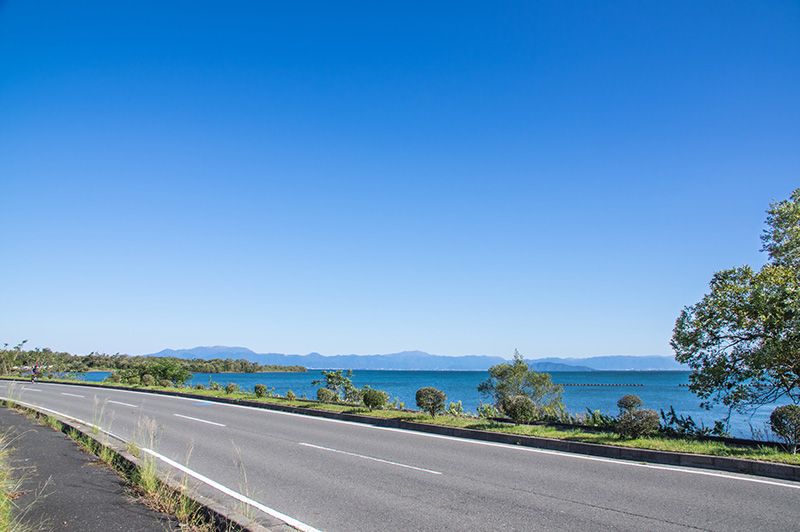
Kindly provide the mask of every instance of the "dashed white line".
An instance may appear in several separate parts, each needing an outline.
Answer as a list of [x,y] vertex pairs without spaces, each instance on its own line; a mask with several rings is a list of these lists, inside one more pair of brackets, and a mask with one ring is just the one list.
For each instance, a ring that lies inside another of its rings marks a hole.
[[[219,491],[280,520],[302,532],[321,532],[315,528],[265,505],[231,489],[156,452],[147,448],[142,448],[143,451],[161,460],[171,466],[206,484]],[[37,405],[16,401],[20,404],[55,414],[70,420],[76,421],[90,427],[94,427],[123,443],[128,441],[96,425],[54,410]],[[0,399],[8,400],[8,398],[0,397]]]
[[112,400],[108,400],[107,402],[129,407],[136,408],[139,406],[135,405],[118,401]]
[[[377,430],[395,432],[417,437],[443,439],[467,445],[489,446],[511,450],[551,455],[574,459],[603,462],[620,466],[636,467],[652,469],[675,473],[679,473],[713,477],[770,485],[794,489],[800,489],[800,483],[794,484],[787,483],[748,476],[741,476],[734,474],[720,473],[699,469],[691,469],[687,467],[669,466],[636,462],[618,459],[597,457],[562,451],[556,451],[509,444],[491,442],[451,436],[427,433],[404,429],[378,426],[350,421],[317,417],[304,414],[271,410],[247,406],[224,403],[214,403],[221,406],[251,410],[267,414],[299,417],[311,421],[344,424],[368,430]],[[134,394],[152,394],[144,391],[116,389],[112,392]],[[160,396],[166,398],[187,401],[196,401],[195,399],[177,396]],[[57,383],[48,383],[47,386],[65,386],[74,387],[80,385],[69,385]]]
[[359,454],[311,444],[302,442],[298,445],[346,455],[383,463],[396,466],[433,474],[438,475],[443,474],[440,472],[418,467],[369,456]]
[[40,392],[43,390],[39,389],[32,388],[26,387],[22,387],[22,390],[27,391],[31,391]]
[[71,393],[61,392],[61,395],[75,397],[81,398],[85,398],[85,396]]
[[205,423],[222,427],[225,427],[226,425],[219,423],[189,416],[187,416],[176,413],[172,415],[179,417],[204,423]]

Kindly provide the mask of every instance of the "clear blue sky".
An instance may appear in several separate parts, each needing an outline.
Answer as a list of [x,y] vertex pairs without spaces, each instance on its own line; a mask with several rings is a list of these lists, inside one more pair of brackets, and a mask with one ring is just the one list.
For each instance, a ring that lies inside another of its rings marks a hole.
[[677,312],[703,295],[712,271],[744,263],[761,264],[759,236],[768,202],[786,197],[800,182],[800,2],[789,2],[323,2],[42,2],[0,1],[0,340],[68,350],[144,353],[166,348],[222,343],[278,352],[371,353],[420,349],[439,354],[510,354],[516,346],[527,355],[670,354],[668,342]]

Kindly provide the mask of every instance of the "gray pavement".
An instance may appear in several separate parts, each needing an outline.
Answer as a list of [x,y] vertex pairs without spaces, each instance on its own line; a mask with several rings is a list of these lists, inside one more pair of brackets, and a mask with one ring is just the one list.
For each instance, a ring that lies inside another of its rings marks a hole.
[[[319,530],[499,530],[797,530],[800,522],[800,484],[735,474],[642,464],[459,439],[263,410],[135,392],[38,383],[16,385],[11,393],[23,401],[42,406],[91,422],[103,410],[103,427],[124,438],[135,438],[141,419],[153,419],[160,429],[156,452],[186,465],[208,479]],[[206,492],[229,506],[240,505],[210,486]],[[0,396],[8,396],[8,383],[0,383]]]
[[[21,487],[22,495],[15,502],[20,509],[26,509],[21,521],[32,530],[78,531],[152,531],[179,530],[178,525],[167,516],[147,508],[130,494],[120,477],[92,456],[83,452],[65,434],[37,424],[20,414],[0,407],[0,431],[13,439],[10,466],[24,479]],[[14,514],[21,515],[18,509]]]

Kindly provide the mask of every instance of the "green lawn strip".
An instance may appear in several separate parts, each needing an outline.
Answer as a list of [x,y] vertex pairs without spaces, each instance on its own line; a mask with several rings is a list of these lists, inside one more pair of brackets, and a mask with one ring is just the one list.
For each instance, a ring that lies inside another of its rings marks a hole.
[[[419,412],[410,412],[391,409],[369,411],[365,408],[342,404],[331,404],[301,399],[291,400],[280,397],[268,397],[258,398],[252,393],[238,391],[229,394],[221,390],[130,386],[117,383],[113,385],[134,390],[160,390],[211,397],[244,400],[333,412],[355,414],[367,417],[395,419],[437,425],[572,441],[652,450],[721,456],[800,465],[800,454],[795,455],[770,446],[740,446],[712,441],[705,441],[685,438],[652,437],[624,439],[610,432],[589,432],[578,429],[566,429],[543,425],[517,425],[493,422],[478,418],[443,415],[434,418]],[[89,383],[84,381],[60,379],[40,379],[44,382],[66,382],[103,387],[103,383]]]

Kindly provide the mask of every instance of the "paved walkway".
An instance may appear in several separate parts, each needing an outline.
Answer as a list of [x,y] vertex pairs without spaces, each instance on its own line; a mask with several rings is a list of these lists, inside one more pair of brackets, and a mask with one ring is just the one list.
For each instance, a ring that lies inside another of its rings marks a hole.
[[0,407],[0,433],[8,433],[13,439],[10,466],[25,477],[22,487],[23,494],[15,501],[19,508],[29,507],[22,521],[34,530],[102,532],[119,531],[166,531],[179,530],[178,524],[167,516],[153,511],[137,501],[125,486],[121,478],[93,456],[80,450],[76,444],[62,433],[40,425],[9,409]]

